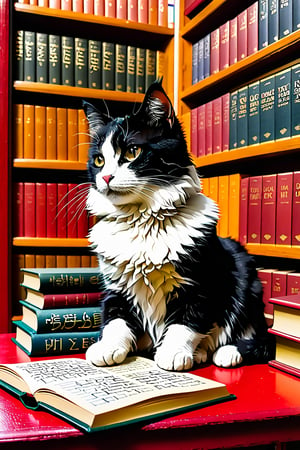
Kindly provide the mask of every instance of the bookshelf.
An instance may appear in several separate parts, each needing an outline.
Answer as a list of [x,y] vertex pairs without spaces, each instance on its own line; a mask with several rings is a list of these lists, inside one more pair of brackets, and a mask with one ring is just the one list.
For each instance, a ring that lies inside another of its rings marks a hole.
[[2,236],[8,236],[7,240],[3,239],[0,245],[1,257],[1,282],[3,295],[7,302],[2,302],[0,320],[0,332],[11,331],[11,316],[18,314],[16,308],[19,298],[18,281],[16,273],[17,268],[27,255],[28,264],[38,261],[45,264],[52,264],[56,260],[80,263],[88,262],[88,239],[84,237],[51,237],[19,236],[14,232],[15,212],[15,200],[13,188],[14,183],[49,183],[54,180],[60,183],[80,183],[86,181],[86,161],[79,156],[77,161],[72,159],[17,157],[14,151],[15,139],[15,121],[8,118],[14,115],[14,104],[51,106],[57,108],[81,109],[81,102],[83,98],[98,105],[102,102],[106,104],[112,114],[127,113],[143,101],[143,93],[60,85],[37,82],[23,81],[15,76],[16,34],[17,30],[25,30],[41,33],[71,36],[91,40],[144,48],[160,53],[164,57],[159,62],[159,74],[164,73],[163,85],[172,101],[174,97],[174,31],[171,27],[116,18],[43,7],[28,4],[33,2],[12,2],[4,0],[0,4],[0,36],[1,76],[0,85],[1,99],[0,114],[3,131],[0,138],[1,147],[5,149],[0,156],[2,166],[5,170],[0,178],[2,215],[1,226]]

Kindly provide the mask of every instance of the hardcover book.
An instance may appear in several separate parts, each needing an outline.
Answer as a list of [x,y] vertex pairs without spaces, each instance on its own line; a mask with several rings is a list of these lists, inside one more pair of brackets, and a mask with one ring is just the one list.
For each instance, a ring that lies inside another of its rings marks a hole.
[[46,187],[45,183],[41,183],[37,182],[36,185],[36,234],[35,232],[36,237],[45,237],[46,235]]
[[57,215],[57,185],[58,184],[49,182],[48,184],[47,182],[47,193],[46,212],[46,216],[47,220],[46,225],[46,229],[47,237],[57,237],[57,229],[56,227],[57,223],[56,219]]
[[230,140],[229,145],[230,149],[235,149],[238,147],[238,143],[237,138],[238,140],[237,131],[237,127],[238,105],[238,91],[237,91],[230,93],[230,136]]
[[198,157],[204,156],[206,153],[206,106],[207,105],[203,104],[197,108],[198,110],[197,120],[198,122],[197,139],[197,143],[198,147],[197,154]]
[[46,309],[73,308],[87,306],[99,306],[102,295],[101,291],[89,292],[68,293],[60,294],[53,293],[51,294],[45,294],[39,291],[34,290],[30,288],[26,288],[26,296],[25,300],[27,304],[30,304],[40,309]]
[[145,91],[145,84],[146,56],[146,50],[142,48],[137,48],[136,51],[136,92],[139,93],[144,93]]
[[294,0],[293,3],[293,31],[296,31],[300,29],[300,1],[298,0]]
[[206,151],[206,155],[211,154],[212,154],[213,136],[213,105],[212,101],[211,101],[206,104],[206,126],[205,133]]
[[24,105],[24,158],[28,158],[30,159],[35,157],[35,133],[34,135],[35,129],[35,110],[34,105]]
[[265,78],[260,81],[260,141],[261,143],[274,140],[275,136],[275,76],[272,76]]
[[262,202],[262,176],[254,176],[250,177],[249,184],[249,193],[248,216],[248,243],[260,243],[261,239],[261,224]]
[[115,74],[115,90],[125,92],[126,90],[126,67],[127,49],[125,45],[117,44],[116,43],[115,49],[116,53]]
[[65,183],[58,183],[57,186],[57,237],[60,238],[66,238],[67,236],[67,212],[66,214],[67,206],[67,184]]
[[35,152],[34,150],[35,159],[46,159],[46,110],[45,106],[35,105],[34,108],[35,126],[34,133],[34,137],[35,141],[34,144]]
[[126,91],[129,92],[136,92],[136,47],[131,46],[127,46],[127,64],[126,85]]
[[276,203],[277,199],[276,195],[277,181],[277,177],[276,173],[271,175],[264,175],[262,181],[262,213],[261,236],[261,243],[268,244],[275,244],[276,220]]
[[268,7],[268,41],[270,45],[274,42],[278,41],[279,37],[279,0],[269,0]]
[[23,158],[24,156],[24,105],[22,104],[14,104],[13,107],[14,129],[13,150],[13,157],[16,158]]
[[48,62],[49,58],[48,53],[48,35],[44,33],[36,33],[36,81],[43,83],[48,83]]
[[248,94],[248,85],[238,90],[238,100],[237,123],[237,148],[243,147],[248,145],[248,101],[249,103]]
[[204,37],[204,78],[208,77],[210,74],[210,34],[209,34]]
[[120,19],[126,20],[127,18],[127,0],[116,0],[116,17]]
[[35,82],[36,80],[36,33],[32,31],[24,31],[24,81],[28,81]]
[[289,273],[289,271],[283,271],[278,270],[273,272],[272,279],[272,286],[271,297],[279,297],[287,295],[287,277]]
[[24,81],[24,30],[17,30],[16,34],[15,53],[15,76],[16,80]]
[[5,388],[20,396],[26,406],[26,395],[36,400],[35,407],[39,406],[54,414],[61,416],[75,425],[87,431],[93,431],[143,420],[157,418],[163,415],[177,414],[186,410],[199,408],[216,402],[228,400],[234,398],[228,391],[225,385],[193,374],[168,372],[159,369],[153,361],[139,357],[130,357],[123,364],[111,367],[94,367],[81,358],[65,358],[14,364],[0,364],[0,379]]
[[78,159],[78,135],[77,137],[78,129],[78,113],[77,109],[73,109],[69,108],[67,110],[67,146],[68,144],[67,150],[68,160],[71,161],[77,161]]
[[197,75],[198,81],[200,81],[204,79],[204,40],[203,38],[199,40],[198,47],[198,58],[197,69],[198,67]]
[[214,74],[220,71],[220,29],[218,28],[211,32],[210,37],[210,74]]
[[31,182],[25,182],[24,185],[24,235],[27,237],[35,237],[36,233],[36,227],[35,229],[36,221],[35,223],[36,217],[35,207],[36,205],[36,194],[35,183]]
[[75,86],[82,87],[88,87],[88,40],[81,38],[75,38],[74,46],[75,56],[75,75],[74,73]]
[[249,85],[248,90],[249,103],[248,120],[248,144],[251,145],[258,144],[260,140],[260,82],[258,81]]
[[270,302],[270,300],[272,289],[272,282],[274,273],[274,269],[259,269],[258,272],[258,276],[261,282],[263,289],[263,300],[265,307],[264,309],[264,313],[268,326],[271,326],[273,323],[273,306]]
[[243,11],[237,16],[237,60],[239,61],[243,59],[247,56],[247,46],[248,48],[247,39],[247,20],[248,22],[247,13],[247,9]]
[[109,90],[114,90],[115,86],[115,44],[107,42],[103,42],[102,45],[102,89]]
[[57,156],[57,111],[56,107],[48,106],[46,108],[46,159],[56,160]]
[[256,2],[249,6],[247,10],[247,54],[248,56],[257,52],[258,48],[258,1],[256,1]]
[[101,66],[102,62],[101,55],[101,42],[96,40],[89,40],[88,43],[88,88],[101,89],[102,84],[101,77]]
[[268,10],[268,0],[259,0],[259,20],[258,24],[259,44],[259,49],[261,49],[267,47],[268,43],[268,17],[269,19]]
[[278,174],[277,179],[277,202],[276,225],[276,244],[280,244],[291,245],[292,214],[292,203],[293,181],[293,172],[283,173]]
[[282,38],[286,36],[292,32],[293,30],[293,4],[292,0],[279,0],[279,37]]
[[240,213],[240,195],[241,181],[241,177],[239,173],[235,174],[229,175],[229,206],[228,229],[228,236],[230,236],[234,239],[239,240]]
[[50,34],[48,38],[49,46],[49,84],[61,84],[61,40],[60,36]]
[[292,67],[292,72],[291,105],[291,110],[292,108],[291,115],[292,119],[291,130],[292,136],[300,135],[300,63]]
[[191,151],[194,156],[197,156],[198,154],[198,108],[194,108],[195,109],[192,109],[190,115],[191,113]]
[[14,210],[13,231],[15,236],[24,236],[24,183],[22,182],[14,182],[13,185],[13,198],[15,207]]
[[229,65],[235,64],[237,61],[237,17],[236,17],[230,20],[230,31],[229,50]]
[[229,131],[230,123],[230,95],[229,93],[222,95],[222,151],[226,151],[229,150],[229,137],[230,129]]
[[295,171],[293,177],[293,195],[292,216],[292,245],[300,245],[300,171]]
[[199,42],[197,42],[192,45],[192,84],[196,84],[199,80],[198,75],[198,70],[199,52]]
[[218,205],[220,209],[219,232],[219,236],[224,237],[228,237],[229,235],[229,179],[229,175],[226,175],[218,177]]
[[213,130],[212,137],[212,153],[217,153],[222,151],[222,99],[223,98],[219,97],[212,101],[212,126]]
[[60,160],[67,160],[67,109],[65,108],[58,107],[57,110],[57,159]]
[[296,295],[300,294],[300,274],[298,273],[289,273],[287,279],[287,295]]
[[277,140],[282,138],[286,138],[291,136],[291,69],[287,69],[279,73],[275,76],[275,139]]
[[146,49],[146,57],[145,78],[145,89],[146,91],[155,80],[156,78],[156,52],[150,49]]
[[299,326],[300,314],[300,294],[295,295],[275,296],[270,298],[270,303],[274,304],[273,305],[274,311],[274,316],[273,329],[279,332],[285,333],[300,338],[300,330]]
[[268,331],[276,337],[276,344],[275,361],[280,364],[283,364],[282,368],[285,366],[290,371],[288,372],[296,375],[296,371],[293,371],[293,369],[297,369],[300,377],[300,362],[299,358],[300,350],[300,338],[289,334],[278,331],[272,327]]
[[74,38],[67,36],[61,36],[62,50],[62,84],[64,85],[75,86],[74,77]]
[[229,20],[222,25],[220,27],[220,48],[219,63],[219,67],[221,71],[229,66],[229,37],[230,27]]

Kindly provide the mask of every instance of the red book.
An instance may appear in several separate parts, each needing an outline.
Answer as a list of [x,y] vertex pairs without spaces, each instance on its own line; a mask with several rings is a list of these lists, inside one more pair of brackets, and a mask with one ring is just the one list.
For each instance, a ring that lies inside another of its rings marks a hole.
[[67,237],[70,238],[77,238],[77,230],[78,210],[77,212],[78,201],[76,196],[77,192],[77,185],[72,183],[68,184],[67,207]]
[[199,109],[195,108],[191,110],[191,153],[195,156],[199,155],[198,154],[198,110]]
[[271,296],[274,297],[278,297],[287,295],[287,277],[290,272],[288,271],[274,271],[272,278],[272,289]]
[[261,239],[261,223],[262,201],[262,176],[256,176],[254,177],[250,177],[249,184],[249,193],[248,216],[248,243],[260,243]]
[[61,0],[49,0],[49,7],[51,8],[60,9],[61,7]]
[[57,220],[57,184],[55,183],[47,183],[46,191],[47,195],[46,210],[46,233],[47,237],[49,237],[53,238],[57,237],[57,230],[56,226]]
[[277,179],[277,203],[276,226],[276,244],[281,244],[290,245],[291,243],[292,214],[292,202],[293,180],[293,172],[287,172],[289,173],[278,174]]
[[116,16],[117,18],[126,20],[127,18],[127,0],[116,0]]
[[212,123],[212,101],[211,101],[206,104],[206,131],[205,135],[206,145],[206,155],[211,154],[212,154],[212,138],[213,134]]
[[58,183],[57,186],[57,237],[60,238],[66,238],[67,236],[67,184],[65,183]]
[[138,0],[138,22],[141,23],[148,23],[148,0]]
[[247,55],[247,10],[245,10],[239,14],[237,18],[237,59],[238,61],[245,58]]
[[94,0],[94,15],[99,16],[104,16],[104,0]]
[[271,360],[268,364],[272,367],[273,367],[294,376],[300,377],[300,370],[297,369],[293,367],[277,361],[275,360]]
[[261,243],[275,244],[275,240],[276,210],[276,196],[277,178],[277,174],[267,175],[263,176],[262,197],[262,214],[261,237]]
[[94,14],[94,0],[84,0],[83,7],[83,12],[87,14]]
[[231,65],[237,62],[237,17],[236,17],[231,20],[230,21],[230,28],[229,33],[230,31],[229,48],[229,65]]
[[138,0],[128,0],[127,7],[127,16],[128,20],[137,22],[138,20]]
[[298,171],[294,172],[293,183],[293,201],[292,212],[293,210],[292,219],[292,245],[300,245],[300,172]]
[[105,17],[117,18],[116,17],[116,0],[105,0],[104,5],[104,13]]
[[222,95],[222,151],[226,151],[229,150],[229,136],[230,116],[230,93],[229,93]]
[[212,153],[216,153],[221,152],[222,148],[222,99],[223,98],[219,97],[212,101],[213,105],[212,104],[213,112],[212,110],[213,126],[213,138]]
[[288,273],[287,280],[287,295],[291,295],[300,294],[300,273]]
[[198,145],[198,152],[197,156],[200,157],[205,155],[206,151],[206,106],[205,104],[198,106],[198,135],[197,139]]
[[35,226],[36,216],[35,212],[36,206],[36,190],[35,183],[29,182],[25,182],[24,185],[24,236],[29,237],[36,237],[36,230]]
[[168,0],[158,0],[158,24],[159,26],[168,27]]
[[229,48],[230,24],[228,20],[226,23],[220,26],[220,60],[219,64],[220,66],[220,70],[222,70],[228,67],[229,65]]
[[247,14],[247,53],[248,56],[258,51],[258,2],[255,2],[255,3],[248,7]]
[[66,10],[71,11],[72,9],[72,0],[61,0],[61,8],[62,10]]
[[78,201],[76,202],[77,206],[77,237],[80,238],[86,238],[88,233],[89,228],[88,219],[88,213],[85,207],[86,203],[87,193],[87,186],[85,185],[84,184],[81,188],[80,184],[77,188],[77,191]]
[[259,269],[257,272],[263,288],[263,301],[265,306],[264,311],[265,317],[267,321],[268,326],[271,326],[273,322],[273,306],[270,302],[271,295],[272,291],[272,279],[274,270],[272,269]]
[[41,309],[50,309],[72,307],[91,306],[95,305],[100,304],[102,293],[100,292],[81,293],[71,294],[67,293],[65,294],[44,294],[38,291],[33,290],[27,287],[27,293],[26,302],[27,302]]
[[214,74],[220,71],[220,32],[219,28],[211,32],[211,43],[210,64],[210,74]]
[[240,221],[239,230],[239,239],[240,243],[244,245],[247,243],[248,235],[247,231],[248,229],[248,210],[249,188],[249,177],[246,177],[241,179],[240,195],[240,218],[239,223]]
[[40,182],[36,183],[36,237],[46,237],[46,184],[44,183],[38,183]]
[[22,182],[16,182],[13,184],[14,192],[14,213],[13,224],[14,228],[13,233],[14,231],[14,236],[20,236],[20,237],[24,236],[24,183]]
[[72,5],[72,9],[75,13],[76,12],[82,13],[83,11],[83,0],[73,0]]

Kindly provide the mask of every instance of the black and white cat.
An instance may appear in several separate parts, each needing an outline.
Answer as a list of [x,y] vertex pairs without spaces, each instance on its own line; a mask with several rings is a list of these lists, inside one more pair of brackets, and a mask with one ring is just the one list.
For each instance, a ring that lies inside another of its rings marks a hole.
[[195,363],[205,362],[211,353],[215,365],[228,367],[243,363],[262,362],[271,357],[273,351],[263,313],[262,291],[253,260],[237,241],[217,238],[218,207],[213,201],[202,194],[199,178],[189,156],[184,135],[171,103],[159,82],[151,85],[138,112],[129,116],[114,119],[97,111],[91,104],[84,102],[84,109],[89,122],[91,142],[88,170],[92,184],[88,195],[87,208],[100,219],[90,232],[90,240],[99,260],[100,269],[105,278],[106,292],[102,305],[103,323],[102,339],[87,350],[86,359],[98,366],[121,363],[129,353],[142,347],[151,350],[158,365],[165,370],[189,370]]

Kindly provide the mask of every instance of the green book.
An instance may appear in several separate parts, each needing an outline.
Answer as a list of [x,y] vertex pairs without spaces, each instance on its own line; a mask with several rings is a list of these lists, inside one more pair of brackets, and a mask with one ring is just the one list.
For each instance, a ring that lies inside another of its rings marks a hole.
[[24,81],[24,31],[19,29],[16,33],[16,43],[15,52],[16,56],[15,61],[15,79],[17,80]]
[[107,90],[115,90],[115,43],[103,42],[102,45],[102,89]]
[[96,291],[98,286],[100,289],[102,278],[97,268],[88,268],[81,267],[77,268],[22,268],[20,269],[23,274],[23,281],[22,286],[26,288],[27,287],[41,292],[45,294],[50,293],[61,293],[84,292],[92,292]]
[[75,86],[74,77],[74,38],[67,36],[62,36],[61,40],[62,42],[62,85]]
[[139,93],[144,93],[145,91],[145,79],[146,59],[146,50],[142,48],[137,48],[136,59],[136,92]]
[[36,81],[43,83],[48,83],[48,63],[49,59],[48,52],[48,35],[44,33],[36,33]]
[[56,35],[49,35],[49,83],[52,84],[61,84],[61,40],[60,36]]
[[260,95],[259,91],[260,85],[259,81],[249,84],[248,91],[249,102],[248,119],[248,145],[258,144],[260,137]]
[[22,317],[22,322],[31,328],[37,333],[48,333],[61,332],[67,333],[76,331],[99,331],[101,323],[101,315],[99,305],[70,308],[40,309],[25,301],[21,300],[23,319]]
[[89,40],[88,43],[88,87],[95,89],[101,89],[102,84],[101,83],[101,42],[96,40]]
[[126,91],[126,69],[127,61],[126,63],[127,57],[127,49],[126,45],[116,44],[116,54],[115,75],[115,87],[116,91]]
[[88,87],[88,43],[87,39],[79,38],[75,38],[75,86],[80,87],[84,87],[84,88]]
[[237,123],[238,101],[238,91],[237,91],[230,93],[230,118],[229,139],[229,149],[236,149],[238,145],[237,140],[238,136],[237,135]]
[[260,141],[261,143],[274,140],[275,136],[275,76],[272,76],[265,78],[260,81]]
[[238,100],[237,123],[237,144],[238,148],[243,147],[248,145],[248,86],[238,89]]
[[16,336],[13,340],[18,346],[30,356],[40,356],[67,355],[82,353],[86,352],[88,347],[99,340],[100,335],[100,331],[85,331],[65,333],[56,332],[56,333],[45,333],[38,334],[32,329],[21,321],[13,321],[14,325],[16,325]]
[[292,67],[292,102],[291,100],[292,106],[292,115],[291,113],[292,121],[291,130],[292,136],[296,136],[300,135],[300,64],[298,64]]
[[36,78],[35,73],[36,75],[36,33],[31,31],[24,31],[24,81],[36,82]]
[[291,68],[286,70],[282,71],[275,76],[275,139],[287,138],[291,136]]
[[274,42],[278,41],[279,37],[279,0],[269,0],[268,7],[268,43],[269,45],[273,43]]
[[127,65],[126,86],[126,91],[129,92],[136,92],[136,47],[131,46],[127,46]]
[[152,83],[156,80],[156,51],[151,50],[147,49],[146,52],[146,59],[145,80],[145,90],[147,90]]
[[293,29],[293,4],[292,0],[279,0],[279,37],[280,39],[292,33]]

